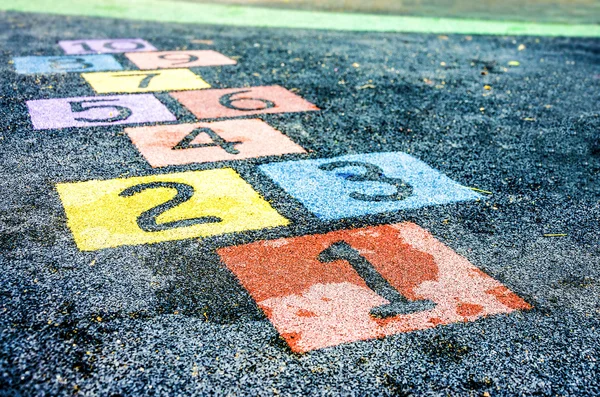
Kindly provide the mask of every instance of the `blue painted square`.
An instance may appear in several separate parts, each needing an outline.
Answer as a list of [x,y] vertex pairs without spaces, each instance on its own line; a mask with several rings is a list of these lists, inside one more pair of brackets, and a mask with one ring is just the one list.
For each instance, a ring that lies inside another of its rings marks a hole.
[[80,72],[107,71],[113,71],[122,70],[123,68],[112,55],[78,55],[74,56],[36,56],[14,57],[13,59],[16,72],[22,74],[42,74],[57,73]]
[[478,199],[482,197],[470,189],[460,185],[416,158],[401,152],[350,155],[324,159],[291,161],[265,164],[258,167],[288,193],[299,201],[319,218],[325,220],[330,220],[368,215]]

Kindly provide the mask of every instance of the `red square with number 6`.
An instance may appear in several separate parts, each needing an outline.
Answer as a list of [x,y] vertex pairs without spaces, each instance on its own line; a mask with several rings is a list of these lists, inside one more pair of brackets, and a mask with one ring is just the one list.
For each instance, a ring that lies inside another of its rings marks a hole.
[[273,240],[219,249],[218,253],[225,264],[238,278],[294,352],[303,352],[354,341],[378,338],[399,333],[426,329],[445,324],[468,321],[491,315],[529,309],[530,305],[503,285],[480,270],[416,224],[402,223]]
[[276,86],[268,86],[222,89],[211,89],[198,91],[176,92],[170,94],[192,112],[199,119],[229,118],[260,114],[311,111],[319,110],[319,108],[283,87],[275,85]]

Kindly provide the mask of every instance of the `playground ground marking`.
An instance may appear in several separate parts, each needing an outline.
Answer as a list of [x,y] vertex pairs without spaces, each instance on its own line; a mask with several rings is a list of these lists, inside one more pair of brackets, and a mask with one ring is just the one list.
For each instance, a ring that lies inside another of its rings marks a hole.
[[331,220],[425,207],[463,201],[477,200],[483,196],[466,187],[462,186],[418,159],[403,152],[388,152],[386,153],[370,153],[327,158],[279,162],[260,165],[259,169],[274,181],[289,194],[300,202],[320,219]]
[[145,40],[137,38],[133,39],[119,38],[117,39],[99,39],[77,40],[63,40],[58,43],[60,47],[64,50],[66,54],[88,54],[111,53],[120,53],[138,51],[154,51],[157,49]]
[[208,236],[288,225],[288,220],[283,217],[231,168],[153,175],[120,179],[102,180],[68,183],[61,183],[56,186],[67,216],[67,223],[80,250],[89,251],[125,245],[135,245]]
[[154,69],[199,67],[229,65],[235,65],[236,61],[218,52],[211,50],[188,50],[186,51],[171,51],[149,52],[143,52],[125,53],[126,57],[137,66],[140,70]]
[[75,56],[33,56],[15,57],[13,58],[15,69],[19,74],[46,74],[59,73],[82,72],[107,71],[112,70],[116,71],[124,69],[112,55],[77,55]]
[[350,342],[379,338],[399,333],[420,330],[456,322],[471,321],[490,315],[530,309],[531,306],[503,285],[486,274],[433,237],[430,233],[413,223],[402,223],[273,240],[219,249],[217,254],[248,291],[293,351],[300,353]]
[[90,84],[97,93],[134,93],[164,91],[195,90],[208,88],[211,86],[199,76],[188,69],[157,69],[157,70],[106,72],[82,73],[82,77]]
[[170,94],[200,119],[224,118],[239,117],[250,115],[295,112],[320,110],[316,106],[290,91],[280,86],[264,86],[237,88],[203,90],[199,91],[177,92]]
[[34,129],[57,129],[73,127],[84,127],[106,125],[133,124],[152,122],[176,121],[175,117],[157,98],[150,94],[100,96],[47,99],[26,101]]
[[203,123],[126,128],[125,131],[140,152],[153,167],[244,159],[267,156],[271,156],[294,153],[305,153],[304,149],[262,120],[256,119],[245,119],[241,120],[230,120],[208,123]]

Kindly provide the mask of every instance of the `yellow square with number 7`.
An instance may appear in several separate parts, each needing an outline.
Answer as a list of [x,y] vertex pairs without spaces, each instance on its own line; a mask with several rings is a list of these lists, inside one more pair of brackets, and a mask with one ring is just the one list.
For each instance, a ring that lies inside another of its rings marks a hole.
[[97,93],[138,93],[143,92],[166,91],[194,90],[201,89],[210,88],[210,85],[199,76],[188,69],[161,69],[159,70],[130,71],[81,73],[82,77],[90,84]]
[[67,223],[80,250],[91,251],[125,245],[135,245],[232,233],[287,225],[289,221],[282,216],[231,168],[186,172],[107,180],[95,180],[71,183],[61,183],[56,186],[67,216]]

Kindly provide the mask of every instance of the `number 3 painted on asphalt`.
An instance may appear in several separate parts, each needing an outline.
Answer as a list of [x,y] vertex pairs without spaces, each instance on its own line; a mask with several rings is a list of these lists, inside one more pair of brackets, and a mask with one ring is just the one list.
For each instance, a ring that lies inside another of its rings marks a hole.
[[384,171],[379,167],[373,164],[357,161],[339,161],[320,165],[319,169],[327,171],[332,171],[352,167],[359,167],[365,170],[364,174],[358,175],[352,173],[344,174],[337,173],[336,176],[342,177],[344,180],[354,182],[376,182],[395,187],[396,193],[384,195],[367,194],[355,192],[350,193],[350,197],[356,200],[367,201],[395,201],[404,200],[412,194],[412,187],[408,185],[399,178],[389,178],[384,175]]

